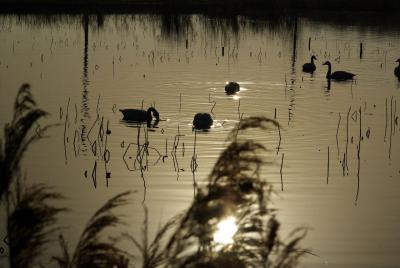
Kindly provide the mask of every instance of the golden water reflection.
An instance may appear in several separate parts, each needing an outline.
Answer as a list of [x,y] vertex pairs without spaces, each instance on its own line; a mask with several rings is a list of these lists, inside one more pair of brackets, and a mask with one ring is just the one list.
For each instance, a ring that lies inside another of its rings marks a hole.
[[217,225],[217,229],[213,237],[215,243],[220,244],[217,246],[217,250],[222,249],[222,246],[225,246],[233,243],[233,238],[238,229],[236,222],[236,218],[234,216],[230,216],[221,220]]

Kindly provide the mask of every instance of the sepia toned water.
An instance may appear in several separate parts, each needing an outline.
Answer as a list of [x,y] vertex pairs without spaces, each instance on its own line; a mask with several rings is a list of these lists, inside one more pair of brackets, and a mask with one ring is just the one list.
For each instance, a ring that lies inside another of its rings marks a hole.
[[[0,128],[12,119],[13,102],[21,83],[31,83],[33,94],[40,107],[51,114],[42,124],[59,124],[48,132],[49,136],[32,146],[22,164],[28,183],[43,182],[52,186],[67,198],[60,204],[71,210],[60,217],[59,225],[67,227],[64,232],[71,248],[75,245],[87,219],[109,198],[128,189],[136,192],[131,196],[132,203],[120,210],[127,225],[119,228],[140,238],[145,206],[149,209],[150,237],[160,224],[188,208],[198,185],[204,185],[215,161],[226,145],[225,138],[241,117],[256,116],[276,117],[281,125],[281,141],[277,128],[264,132],[252,131],[248,137],[259,140],[271,150],[267,160],[272,162],[262,169],[262,176],[274,186],[275,193],[270,206],[277,208],[285,237],[296,227],[305,226],[311,228],[302,244],[314,253],[303,259],[302,267],[397,267],[400,260],[398,245],[400,238],[400,165],[400,137],[397,106],[400,84],[392,72],[400,55],[400,24],[381,24],[372,19],[352,20],[310,18],[304,16],[273,19],[266,17],[249,17],[217,18],[200,15],[164,16],[163,15],[131,15],[85,16],[41,16],[1,15],[0,23]],[[162,117],[157,127],[149,129],[124,123],[119,108],[146,108],[154,105]],[[193,115],[198,112],[212,112],[214,124],[210,131],[195,134],[192,130]],[[354,82],[326,82],[327,67],[321,64],[330,60],[334,70],[345,70],[357,74]],[[317,70],[313,75],[302,73],[302,64],[310,60],[311,55],[316,55]],[[224,88],[227,81],[237,81],[241,86],[241,92],[234,96],[225,95]],[[149,143],[149,153],[140,164],[136,154],[147,139]],[[192,155],[197,155],[197,168],[191,167]],[[48,254],[58,254],[57,247],[52,247]],[[127,245],[127,250],[135,253],[134,248]],[[360,56],[360,42],[364,48]]]

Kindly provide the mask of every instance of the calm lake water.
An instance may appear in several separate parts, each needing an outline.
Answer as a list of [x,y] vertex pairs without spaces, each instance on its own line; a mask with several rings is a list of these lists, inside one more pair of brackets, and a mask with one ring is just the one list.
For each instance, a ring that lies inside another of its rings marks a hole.
[[[400,260],[398,244],[400,240],[400,165],[400,138],[397,107],[400,85],[393,72],[400,54],[400,27],[392,24],[376,24],[374,19],[358,22],[336,23],[342,19],[323,20],[304,17],[279,19],[236,17],[228,19],[194,15],[178,16],[136,15],[82,16],[31,16],[1,15],[0,23],[0,127],[11,120],[13,104],[18,89],[22,83],[29,82],[39,106],[52,114],[41,124],[56,123],[61,125],[50,130],[49,137],[32,146],[23,162],[23,170],[30,182],[46,182],[67,197],[61,204],[71,209],[60,218],[60,225],[68,227],[64,232],[72,249],[90,215],[111,196],[126,190],[133,190],[132,203],[120,210],[128,224],[123,229],[140,238],[144,203],[148,209],[151,235],[165,221],[188,207],[194,196],[194,184],[203,185],[225,143],[226,136],[242,116],[264,116],[277,119],[282,126],[280,147],[278,130],[251,132],[249,136],[262,142],[271,150],[268,158],[272,163],[263,169],[262,174],[274,187],[276,193],[272,206],[278,209],[284,236],[299,225],[311,228],[303,244],[317,255],[304,258],[301,267],[398,267]],[[144,172],[136,161],[137,142],[144,144],[146,130],[122,123],[121,108],[147,108],[154,105],[162,118],[157,127],[148,131],[149,151]],[[212,112],[215,123],[210,131],[196,134],[197,169],[192,173],[191,166],[195,137],[191,123],[195,112]],[[334,70],[346,70],[357,74],[355,82],[332,82],[329,89],[325,76],[327,69],[322,63],[330,59]],[[226,81],[237,81],[243,89],[236,96],[227,96],[224,91]],[[311,55],[316,55],[317,71],[312,75],[301,72],[302,64],[309,61]],[[283,153],[282,180],[282,189],[280,171]],[[364,51],[360,59],[360,42]],[[58,252],[54,246],[48,253]]]

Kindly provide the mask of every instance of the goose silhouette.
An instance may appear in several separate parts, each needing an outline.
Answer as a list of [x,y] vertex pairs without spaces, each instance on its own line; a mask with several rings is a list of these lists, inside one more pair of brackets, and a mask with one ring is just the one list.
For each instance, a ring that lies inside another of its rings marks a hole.
[[311,58],[311,62],[303,64],[302,69],[303,72],[312,73],[316,70],[316,65],[314,64],[314,60],[318,59],[313,55]]
[[352,80],[355,75],[355,74],[349,72],[343,71],[336,71],[332,73],[331,72],[331,63],[328,61],[322,64],[328,66],[328,70],[326,76],[327,79],[342,80],[342,81],[347,80]]
[[123,120],[130,121],[137,123],[142,123],[146,122],[149,126],[153,118],[154,117],[157,123],[159,120],[159,115],[158,111],[154,108],[153,107],[149,107],[147,111],[139,109],[119,109],[119,110],[123,115]]
[[240,91],[240,85],[236,82],[228,82],[230,83],[226,84],[225,89],[226,94],[230,95],[234,94],[239,91]]
[[395,62],[398,62],[399,64],[394,70],[395,77],[396,75],[400,80],[400,58]]
[[192,130],[196,129],[197,130],[206,130],[210,128],[213,123],[213,120],[210,114],[208,113],[196,113],[193,120],[193,128]]

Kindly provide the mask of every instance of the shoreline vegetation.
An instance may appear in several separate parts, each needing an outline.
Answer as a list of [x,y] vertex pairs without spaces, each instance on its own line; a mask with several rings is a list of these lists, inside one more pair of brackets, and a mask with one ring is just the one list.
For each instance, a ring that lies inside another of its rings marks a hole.
[[[66,198],[54,188],[45,184],[30,184],[22,175],[23,171],[20,163],[31,144],[40,141],[46,134],[46,130],[56,125],[47,125],[35,131],[34,127],[42,118],[50,115],[45,111],[40,109],[34,100],[29,84],[23,84],[19,90],[14,105],[14,115],[12,121],[5,125],[4,137],[0,139],[0,205],[6,214],[2,220],[6,227],[8,247],[3,255],[11,268],[45,267],[44,263],[51,263],[49,267],[72,268],[90,267],[103,268],[114,267],[123,268],[134,267],[134,262],[137,258],[132,251],[132,245],[138,249],[142,268],[174,267],[229,267],[236,268],[253,267],[290,268],[298,266],[300,260],[306,255],[316,255],[300,246],[307,233],[307,228],[301,227],[295,229],[283,240],[280,235],[281,224],[277,218],[277,212],[271,205],[272,187],[259,172],[261,167],[268,164],[264,158],[269,149],[256,141],[246,138],[247,129],[256,129],[263,131],[280,128],[277,121],[263,117],[250,117],[241,120],[228,136],[226,148],[221,154],[207,179],[207,186],[197,187],[197,193],[192,202],[184,212],[172,218],[159,228],[153,239],[148,237],[148,212],[144,204],[145,217],[142,228],[142,237],[136,238],[125,232],[115,231],[110,234],[108,229],[114,227],[122,228],[123,216],[116,214],[115,209],[130,204],[129,196],[134,193],[128,190],[111,198],[89,218],[75,246],[71,248],[67,238],[62,233],[65,226],[57,221],[59,214],[70,212],[73,208],[54,206]],[[53,249],[58,237],[59,251],[48,260],[45,252],[51,244]],[[124,249],[119,245],[123,241],[131,242],[131,247]],[[108,230],[108,239],[104,233]]]
[[[290,7],[289,5],[280,7],[272,5],[267,8],[264,4],[259,7],[252,5],[244,7],[234,4],[224,6],[218,2],[202,6],[193,4],[177,5],[159,3],[152,6],[145,1],[141,2],[134,0],[117,0],[113,2],[109,0],[89,0],[85,2],[78,0],[70,2],[63,0],[56,0],[52,2],[48,0],[18,0],[14,1],[8,0],[0,0],[0,22],[14,17],[19,23],[23,23],[29,27],[58,25],[62,23],[82,23],[86,20],[91,27],[102,28],[111,20],[142,20],[146,19],[150,22],[160,25],[162,32],[173,37],[180,38],[193,24],[192,17],[198,16],[205,27],[236,33],[240,27],[249,27],[253,31],[259,31],[267,28],[273,31],[281,32],[284,27],[288,33],[294,29],[298,19],[311,21],[317,24],[328,24],[338,27],[357,26],[362,30],[372,28],[381,31],[397,31],[400,27],[400,18],[397,13],[400,9],[400,1],[396,2],[391,0],[387,6],[379,5],[380,8],[372,8],[372,4],[366,5],[361,8],[350,8],[346,5],[343,9],[334,8],[330,9],[326,7],[318,9],[318,4],[312,8],[301,7],[297,8]],[[290,2],[295,0],[286,0]]]
[[9,23],[10,20],[15,20],[17,24],[22,24],[29,28],[48,27],[73,24],[82,25],[84,29],[104,29],[110,24],[120,25],[122,22],[132,24],[137,22],[146,23],[150,26],[161,30],[162,37],[167,40],[177,40],[184,41],[197,24],[214,32],[224,32],[234,39],[244,29],[260,33],[266,30],[278,34],[292,36],[297,24],[306,21],[321,25],[329,25],[335,27],[357,27],[359,31],[372,30],[382,32],[398,32],[400,28],[400,18],[395,10],[385,12],[369,11],[306,11],[272,13],[243,10],[237,13],[213,11],[200,13],[178,13],[160,9],[155,9],[151,11],[132,11],[128,9],[119,11],[111,9],[85,10],[80,9],[72,10],[65,9],[61,10],[48,9],[44,11],[36,8],[30,9],[22,9],[11,11],[0,10],[0,24]]
[[0,4],[2,7],[1,13],[15,12],[20,13],[49,13],[53,12],[70,13],[86,12],[113,13],[134,13],[138,12],[175,13],[232,13],[239,14],[248,12],[265,13],[298,12],[311,11],[382,11],[389,11],[400,10],[400,1],[396,0],[383,0],[379,1],[365,0],[327,0],[323,1],[319,0],[232,0],[194,0],[190,1],[184,0],[0,0]]

